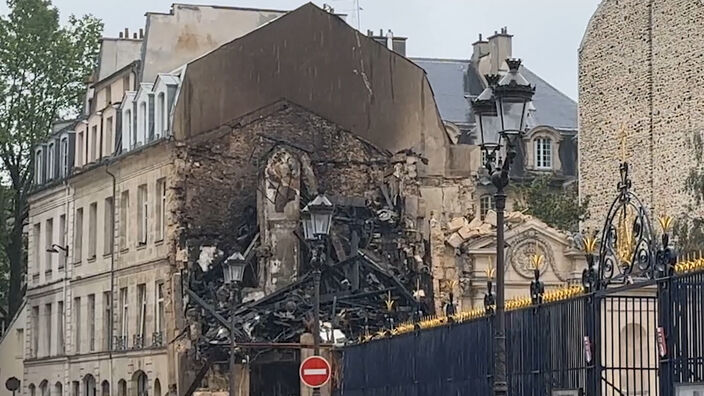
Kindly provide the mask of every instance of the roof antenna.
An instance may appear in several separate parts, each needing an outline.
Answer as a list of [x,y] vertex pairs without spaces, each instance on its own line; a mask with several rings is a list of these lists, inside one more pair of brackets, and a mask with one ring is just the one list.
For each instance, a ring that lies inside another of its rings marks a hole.
[[360,5],[360,0],[354,0],[355,7],[357,19],[357,29],[358,31],[361,29],[360,10],[362,10],[361,6]]

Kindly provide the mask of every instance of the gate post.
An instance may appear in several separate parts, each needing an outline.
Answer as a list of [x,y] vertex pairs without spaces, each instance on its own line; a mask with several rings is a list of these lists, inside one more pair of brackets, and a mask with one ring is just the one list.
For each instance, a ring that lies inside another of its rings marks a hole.
[[670,276],[665,278],[658,282],[657,308],[658,320],[658,327],[656,333],[657,338],[656,342],[659,365],[658,369],[659,393],[662,396],[672,396],[674,387],[672,358],[673,346],[674,328],[672,314],[672,290],[674,277]]
[[586,396],[597,396],[601,394],[600,380],[601,372],[600,345],[601,322],[600,307],[600,300],[596,292],[593,292],[586,297],[585,304],[585,335],[583,341],[583,345],[585,356],[586,373],[585,384]]

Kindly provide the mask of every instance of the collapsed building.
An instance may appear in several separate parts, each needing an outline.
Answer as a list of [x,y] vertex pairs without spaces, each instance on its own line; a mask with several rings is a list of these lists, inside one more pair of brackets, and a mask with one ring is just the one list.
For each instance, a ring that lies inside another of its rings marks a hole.
[[[42,145],[39,156],[70,141],[76,169],[51,167],[52,178],[41,179],[31,201],[30,222],[49,225],[49,217],[70,216],[44,236],[38,227],[30,239],[30,267],[38,272],[42,262],[60,269],[55,259],[40,260],[35,248],[57,242],[72,247],[65,252],[67,305],[65,309],[58,285],[38,276],[30,288],[32,307],[45,304],[47,287],[54,288],[71,326],[50,336],[70,339],[61,355],[70,362],[69,377],[57,381],[77,391],[102,385],[104,393],[145,395],[147,391],[190,394],[199,390],[225,391],[231,321],[239,350],[240,394],[298,394],[299,341],[312,331],[313,285],[310,273],[311,250],[300,233],[301,208],[323,191],[336,207],[321,282],[321,318],[325,343],[352,343],[419,316],[481,307],[493,264],[495,223],[491,206],[478,208],[479,194],[485,195],[479,146],[460,141],[440,112],[426,71],[381,40],[355,31],[338,16],[308,4],[289,13],[261,10],[229,10],[252,16],[228,43],[219,36],[207,44],[213,50],[183,65],[185,54],[163,63],[163,71],[151,56],[182,41],[149,42],[159,35],[146,34],[141,59],[131,60],[91,85],[94,101],[87,117],[59,131],[57,146]],[[525,295],[533,275],[529,257],[540,254],[546,259],[540,270],[547,287],[564,285],[584,268],[576,240],[530,216],[509,212],[507,296]],[[83,327],[79,310],[96,311],[95,293],[103,293],[104,342],[97,365],[82,358],[80,331],[96,334],[95,326]],[[239,253],[246,262],[241,291],[242,303],[233,311],[224,283],[223,264]],[[52,356],[34,356],[26,375],[31,383],[43,383],[41,368]],[[94,108],[101,98],[113,98],[123,77],[129,87],[102,112]],[[209,15],[213,10],[179,5],[179,12]],[[98,224],[95,200],[105,203],[105,220]],[[31,334],[42,325],[33,313],[27,323]],[[96,145],[104,137],[109,144],[97,154]],[[103,256],[95,254],[97,240],[104,244]],[[187,28],[179,26],[178,35],[188,37]],[[84,204],[88,228],[83,232]],[[64,157],[62,150],[47,163]]]

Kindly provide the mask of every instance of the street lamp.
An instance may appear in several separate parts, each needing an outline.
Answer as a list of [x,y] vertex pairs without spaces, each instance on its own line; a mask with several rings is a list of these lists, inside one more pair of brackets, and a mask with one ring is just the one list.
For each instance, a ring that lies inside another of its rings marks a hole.
[[[506,59],[509,70],[497,83],[495,76],[487,76],[488,87],[472,103],[478,131],[481,137],[481,146],[486,167],[490,174],[492,183],[496,188],[495,201],[497,215],[496,276],[497,285],[494,335],[495,351],[494,374],[494,395],[508,395],[506,369],[505,309],[504,282],[505,273],[504,252],[505,248],[504,235],[504,214],[506,199],[505,189],[509,182],[510,167],[516,155],[516,146],[525,130],[529,104],[536,90],[519,72],[521,61],[517,59]],[[496,162],[495,158],[503,150],[506,159]]]
[[228,257],[223,266],[224,284],[229,288],[230,294],[230,367],[231,374],[230,377],[230,396],[235,396],[237,383],[236,360],[236,352],[235,329],[236,324],[235,315],[236,308],[239,304],[239,292],[240,284],[243,278],[246,262],[245,257],[239,252],[237,252]]
[[[313,269],[314,287],[315,292],[314,311],[314,326],[313,330],[314,346],[314,355],[320,356],[320,288],[321,268],[326,259],[326,244],[330,229],[335,208],[328,198],[320,192],[316,197],[301,210],[301,221],[305,240],[308,242],[311,249],[311,265]],[[319,388],[313,389],[313,395],[319,395]]]

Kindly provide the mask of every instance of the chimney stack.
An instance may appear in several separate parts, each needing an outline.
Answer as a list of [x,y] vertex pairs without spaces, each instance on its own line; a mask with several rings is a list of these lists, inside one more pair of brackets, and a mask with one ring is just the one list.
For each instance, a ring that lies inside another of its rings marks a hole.
[[137,33],[135,33],[137,32],[133,33],[133,39],[137,39],[138,37]]
[[505,60],[512,57],[512,35],[509,34],[507,27],[501,27],[500,33],[495,31],[495,34],[488,38],[489,53],[491,54],[491,67],[490,74],[496,74],[502,71],[508,70],[504,66]]
[[130,29],[126,28],[124,30],[124,37],[125,39],[129,39],[129,30]]
[[477,41],[472,43],[473,51],[471,59],[474,64],[476,65],[481,57],[489,53],[489,42],[483,39],[483,35],[480,33]]
[[122,39],[123,37],[123,33],[121,30],[119,33],[119,38]]
[[142,39],[144,38],[144,33],[143,28],[140,28],[139,31],[139,38]]

